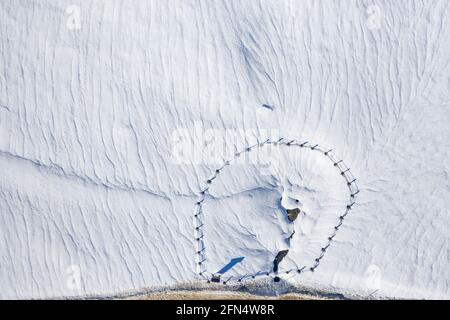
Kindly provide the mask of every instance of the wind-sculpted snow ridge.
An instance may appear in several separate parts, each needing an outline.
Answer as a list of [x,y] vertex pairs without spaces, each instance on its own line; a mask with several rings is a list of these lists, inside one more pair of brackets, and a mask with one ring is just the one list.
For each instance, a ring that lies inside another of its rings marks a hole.
[[[220,178],[220,173],[228,167],[233,165],[233,162],[243,154],[251,151],[256,148],[261,148],[267,145],[297,147],[318,152],[326,157],[330,160],[330,164],[337,168],[338,172],[345,180],[349,193],[349,201],[341,213],[336,215],[338,222],[333,228],[333,232],[327,236],[325,244],[320,248],[320,252],[314,260],[314,264],[310,266],[302,265],[300,261],[296,262],[296,268],[281,271],[280,274],[300,274],[303,272],[313,272],[319,265],[327,250],[330,246],[339,229],[342,225],[346,216],[355,204],[356,195],[360,193],[356,180],[349,168],[343,161],[335,156],[333,149],[326,149],[317,144],[313,144],[308,141],[300,142],[284,138],[273,140],[269,139],[247,147],[241,151],[236,152],[233,159],[225,161],[221,167],[215,170],[214,174],[207,180],[204,187],[201,191],[197,201],[194,215],[195,225],[195,240],[197,243],[197,262],[199,275],[209,282],[214,274],[208,271],[207,266],[206,242],[204,229],[205,225],[203,215],[213,214],[204,211],[203,204],[207,199],[208,192],[212,184],[215,180]],[[240,282],[246,279],[254,279],[261,276],[269,276],[274,274],[273,270],[264,270],[254,271],[248,270],[244,275],[236,275],[227,277],[223,281],[224,285],[233,280]]]

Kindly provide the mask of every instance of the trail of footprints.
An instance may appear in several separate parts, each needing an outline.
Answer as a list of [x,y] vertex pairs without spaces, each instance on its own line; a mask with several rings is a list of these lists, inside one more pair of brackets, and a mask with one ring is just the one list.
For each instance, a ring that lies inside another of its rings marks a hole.
[[[345,164],[343,160],[337,158],[332,149],[325,149],[316,144],[312,144],[307,141],[299,143],[297,140],[288,140],[283,137],[275,141],[268,139],[263,142],[252,145],[235,154],[233,159],[225,161],[221,167],[215,170],[212,176],[207,180],[203,189],[201,190],[195,206],[194,221],[195,219],[195,240],[197,249],[196,254],[197,257],[196,262],[199,275],[203,277],[207,282],[211,281],[212,274],[206,269],[207,258],[206,254],[205,235],[203,229],[204,224],[202,220],[203,213],[203,204],[206,198],[206,195],[211,185],[216,179],[224,168],[231,165],[233,161],[245,152],[250,152],[256,148],[261,148],[267,145],[274,145],[292,147],[298,147],[321,153],[322,155],[327,157],[340,174],[346,181],[349,192],[349,201],[343,213],[338,217],[338,221],[334,228],[332,233],[328,236],[326,244],[322,247],[315,260],[313,265],[309,266],[303,266],[298,268],[277,272],[277,274],[288,274],[292,272],[299,274],[306,272],[313,272],[319,265],[321,261],[343,223],[344,220],[355,203],[356,196],[360,191],[356,182],[356,179],[351,172],[349,167]],[[231,276],[222,282],[226,284],[231,281],[241,282],[247,279],[254,279],[258,277],[275,275],[272,269],[268,271],[260,271],[239,276]]]

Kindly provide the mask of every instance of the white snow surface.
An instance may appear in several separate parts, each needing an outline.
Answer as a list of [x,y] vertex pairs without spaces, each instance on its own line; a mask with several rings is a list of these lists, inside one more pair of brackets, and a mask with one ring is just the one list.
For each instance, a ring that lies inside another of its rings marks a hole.
[[[307,141],[332,149],[350,167],[360,189],[356,201],[314,272],[292,273],[281,277],[292,284],[359,295],[406,298],[450,298],[450,162],[450,1],[409,1],[167,0],[1,0],[0,13],[0,298],[40,298],[119,293],[128,290],[200,281],[194,215],[200,191],[219,165],[214,163],[181,164],[173,159],[175,129],[255,130],[259,142],[264,130],[274,129],[278,137]],[[276,173],[259,170],[253,165],[229,165],[212,184],[203,206],[204,239],[207,271],[214,273],[236,256],[245,259],[223,276],[238,276],[269,269],[278,250],[291,249],[280,265],[280,271],[312,264],[348,201],[348,189],[337,168],[320,153],[300,148],[297,155],[282,150]],[[305,213],[291,225],[285,218],[280,196],[286,209],[298,198]],[[251,141],[238,139],[227,143],[237,152],[251,145]],[[70,27],[70,21],[79,8],[80,29]],[[79,287],[70,285],[73,270],[78,271]],[[194,154],[202,154],[204,145],[196,142]],[[297,232],[289,244],[285,241],[293,229]]]

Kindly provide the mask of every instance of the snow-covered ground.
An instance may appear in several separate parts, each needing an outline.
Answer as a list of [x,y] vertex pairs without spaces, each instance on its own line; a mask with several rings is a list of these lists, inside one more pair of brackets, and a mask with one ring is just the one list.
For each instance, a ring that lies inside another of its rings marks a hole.
[[[1,0],[0,9],[0,298],[36,298],[89,295],[110,295],[129,290],[199,281],[225,266],[232,258],[245,258],[221,277],[231,282],[257,274],[264,280],[277,252],[290,249],[280,266],[279,276],[290,284],[359,295],[407,298],[450,298],[450,162],[450,1],[409,1],[189,0]],[[352,188],[347,188],[347,173],[355,178],[359,192],[350,210]],[[323,153],[328,150],[351,169],[345,174]],[[301,207],[302,212],[294,223],[287,220],[285,209]],[[271,147],[256,160],[241,157]],[[245,148],[282,139],[281,143]],[[299,144],[309,141],[304,147],[286,144],[292,140]]]

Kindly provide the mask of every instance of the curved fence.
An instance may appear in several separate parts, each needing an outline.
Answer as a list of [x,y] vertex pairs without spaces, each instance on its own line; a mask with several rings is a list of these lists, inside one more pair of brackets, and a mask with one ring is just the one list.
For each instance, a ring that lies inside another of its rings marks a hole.
[[[199,275],[203,277],[209,283],[213,274],[207,270],[207,253],[206,248],[203,217],[205,213],[202,207],[209,189],[212,184],[226,167],[231,165],[235,159],[245,152],[250,152],[257,148],[261,148],[267,145],[276,145],[290,147],[298,147],[319,153],[328,158],[330,162],[336,169],[346,182],[349,193],[349,200],[344,210],[339,216],[331,234],[330,233],[325,244],[318,253],[312,265],[293,268],[276,273],[279,274],[300,274],[304,272],[313,272],[319,265],[348,214],[355,203],[356,196],[360,191],[357,184],[356,179],[351,172],[349,167],[345,164],[343,160],[338,158],[332,149],[327,149],[323,148],[317,144],[313,144],[307,141],[301,143],[295,140],[288,140],[283,137],[275,141],[268,139],[263,142],[255,144],[235,153],[233,159],[225,161],[222,166],[215,170],[206,182],[198,197],[195,207],[194,219],[195,223],[196,261]],[[222,281],[225,284],[231,281],[236,281],[240,282],[249,279],[253,279],[264,276],[270,276],[275,273],[271,270],[254,272],[238,276],[231,276]]]

